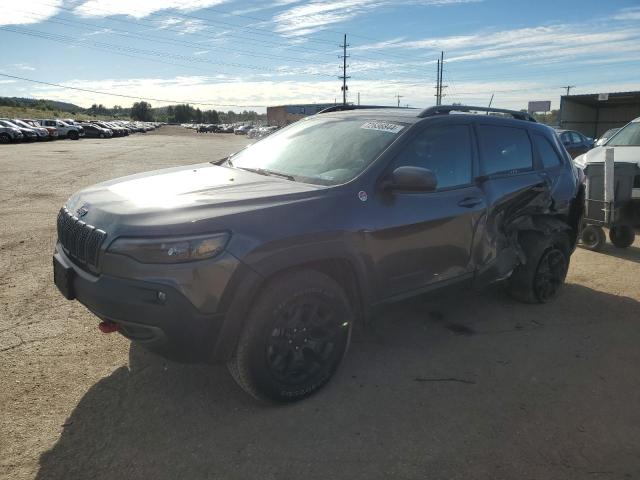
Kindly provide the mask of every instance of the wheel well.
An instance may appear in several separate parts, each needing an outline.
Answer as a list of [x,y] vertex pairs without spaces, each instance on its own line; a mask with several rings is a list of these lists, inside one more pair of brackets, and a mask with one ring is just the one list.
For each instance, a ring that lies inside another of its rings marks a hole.
[[272,273],[263,280],[259,289],[255,294],[256,298],[261,292],[265,286],[275,278],[284,275],[293,271],[304,270],[314,270],[324,274],[331,278],[343,288],[348,299],[353,307],[356,318],[362,318],[364,310],[363,296],[354,266],[348,260],[339,258],[326,259],[311,261],[286,268]]
[[585,197],[585,186],[581,183],[577,194],[571,204],[570,208],[568,221],[572,231],[571,239],[572,245],[576,245],[582,227],[581,224],[584,213]]

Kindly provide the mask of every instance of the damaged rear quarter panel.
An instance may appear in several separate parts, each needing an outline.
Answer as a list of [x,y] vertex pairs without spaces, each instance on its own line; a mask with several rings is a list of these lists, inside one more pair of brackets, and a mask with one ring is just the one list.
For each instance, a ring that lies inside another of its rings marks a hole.
[[566,230],[575,237],[570,220],[570,210],[577,200],[575,179],[567,165],[563,165],[555,175],[549,175],[542,171],[535,170],[514,175],[507,175],[484,179],[483,188],[487,202],[487,211],[484,219],[479,223],[474,251],[474,262],[477,268],[479,284],[494,281],[508,276],[518,264],[525,263],[526,259],[519,243],[519,234],[523,231],[538,231],[548,236],[557,231]]

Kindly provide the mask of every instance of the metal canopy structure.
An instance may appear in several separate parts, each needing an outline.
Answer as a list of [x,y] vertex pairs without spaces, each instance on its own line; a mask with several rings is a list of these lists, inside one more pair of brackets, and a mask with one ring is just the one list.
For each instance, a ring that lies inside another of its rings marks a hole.
[[635,118],[640,117],[640,90],[631,92],[622,92],[561,96],[560,115],[559,124],[561,128],[578,131],[589,137],[596,138],[609,129],[623,126]]

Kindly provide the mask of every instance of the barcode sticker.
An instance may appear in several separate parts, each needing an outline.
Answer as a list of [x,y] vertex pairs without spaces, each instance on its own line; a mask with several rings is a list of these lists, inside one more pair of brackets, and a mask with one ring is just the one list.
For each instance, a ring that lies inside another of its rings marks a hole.
[[361,126],[362,129],[381,131],[396,134],[403,130],[404,126],[391,123],[379,122],[368,122]]

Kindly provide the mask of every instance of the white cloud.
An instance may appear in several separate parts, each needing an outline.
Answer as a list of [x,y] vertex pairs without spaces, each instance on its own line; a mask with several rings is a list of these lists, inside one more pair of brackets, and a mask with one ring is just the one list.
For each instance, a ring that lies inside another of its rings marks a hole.
[[100,17],[116,15],[126,15],[137,18],[142,18],[159,11],[173,9],[184,11],[193,11],[222,4],[229,0],[138,0],[134,1],[130,0],[87,0],[73,10],[78,14],[85,17]]
[[625,21],[633,21],[640,20],[640,7],[631,7],[622,9],[612,17],[614,20]]
[[31,0],[25,3],[15,2],[3,2],[0,15],[0,25],[25,24],[32,24],[41,22],[57,14],[63,2],[62,0]]
[[409,5],[432,6],[442,6],[466,3],[475,3],[483,0],[316,0],[299,4],[275,16],[274,20],[277,25],[277,31],[285,35],[295,36],[308,35],[324,29],[331,25],[349,20],[368,11],[384,7],[395,7]]
[[30,71],[34,71],[37,69],[36,68],[28,64],[24,63],[15,63],[17,64],[12,64],[8,65],[8,68],[12,70]]
[[640,51],[640,26],[619,25],[617,26],[606,23],[591,22],[580,24],[563,24],[494,31],[479,31],[468,35],[412,40],[396,39],[360,46],[356,46],[351,49],[353,57],[358,57],[354,52],[372,50],[384,53],[398,50],[404,54],[418,50],[422,56],[427,55],[435,56],[441,51],[446,51],[446,60],[449,64],[460,62],[475,62],[489,60],[524,65],[563,62],[575,62],[600,55],[615,61],[616,57],[623,53],[627,54],[631,51]]

